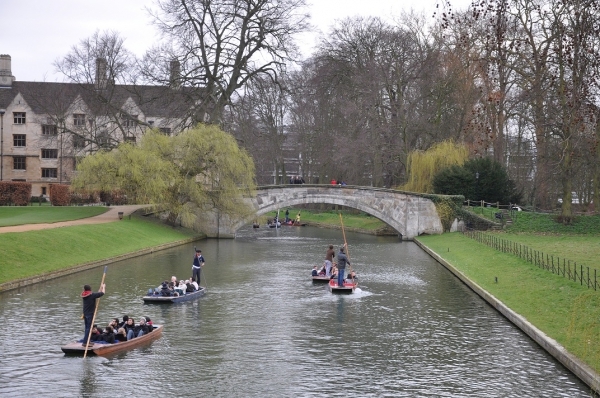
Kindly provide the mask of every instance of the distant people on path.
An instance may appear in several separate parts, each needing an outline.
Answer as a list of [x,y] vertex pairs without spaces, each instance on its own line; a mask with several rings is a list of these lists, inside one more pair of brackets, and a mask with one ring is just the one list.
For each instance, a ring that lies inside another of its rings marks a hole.
[[351,265],[345,253],[345,248],[343,245],[339,250],[337,261],[338,275],[338,286],[343,287],[344,285],[344,275],[346,264]]
[[90,285],[84,285],[83,291],[81,294],[83,301],[83,314],[85,329],[83,343],[82,345],[85,346],[87,342],[90,331],[92,327],[92,320],[94,316],[96,308],[96,299],[103,296],[105,293],[105,284],[103,283],[97,293],[92,293]]
[[332,179],[331,181],[331,185],[337,185],[337,183],[336,179]]
[[326,276],[331,276],[331,271],[333,260],[335,256],[335,252],[333,246],[334,245],[329,245],[329,247],[326,253],[325,262],[324,261],[326,272]]
[[196,254],[194,257],[192,268],[193,273],[192,278],[194,281],[197,277],[197,283],[199,286],[201,282],[200,277],[201,279],[201,270],[205,263],[205,260],[200,249],[196,249]]

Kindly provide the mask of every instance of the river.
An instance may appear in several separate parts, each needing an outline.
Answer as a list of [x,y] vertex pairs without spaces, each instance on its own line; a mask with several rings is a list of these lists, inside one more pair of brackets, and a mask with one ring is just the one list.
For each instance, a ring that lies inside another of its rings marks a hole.
[[589,397],[590,389],[540,347],[414,244],[393,238],[348,233],[349,255],[360,282],[356,294],[345,296],[331,295],[323,285],[313,285],[309,277],[312,265],[320,264],[329,243],[338,247],[344,242],[340,231],[306,227],[285,227],[278,229],[244,227],[233,240],[209,240],[197,242],[207,262],[203,272],[208,294],[195,301],[171,305],[143,304],[142,294],[173,274],[180,278],[190,277],[194,245],[186,245],[109,265],[106,277],[107,294],[100,299],[97,323],[105,326],[111,318],[150,316],[154,323],[164,325],[163,336],[150,345],[108,358],[63,356],[60,345],[81,338],[83,331],[80,292],[87,282],[97,291],[104,271],[99,268],[0,294],[1,347],[0,374],[0,396],[111,397],[115,396],[300,397],[344,396],[369,397]]

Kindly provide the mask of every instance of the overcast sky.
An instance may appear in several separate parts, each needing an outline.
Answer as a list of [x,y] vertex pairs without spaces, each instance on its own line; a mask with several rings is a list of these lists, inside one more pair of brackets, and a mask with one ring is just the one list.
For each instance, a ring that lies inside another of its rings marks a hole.
[[[152,7],[156,1],[152,0],[1,0],[2,12],[0,27],[0,54],[9,54],[12,59],[12,73],[19,81],[62,81],[61,76],[56,74],[52,63],[67,54],[72,46],[81,40],[90,36],[96,31],[116,30],[125,38],[125,47],[140,57],[157,39],[156,35],[145,7]],[[369,16],[378,16],[392,21],[393,16],[412,9],[430,16],[435,10],[435,5],[440,0],[307,0],[313,4],[308,11],[311,15],[311,22],[322,31],[326,31],[338,19],[356,15]],[[304,52],[309,52],[316,38],[316,34],[302,39]],[[450,0],[458,8],[466,8],[471,0]]]

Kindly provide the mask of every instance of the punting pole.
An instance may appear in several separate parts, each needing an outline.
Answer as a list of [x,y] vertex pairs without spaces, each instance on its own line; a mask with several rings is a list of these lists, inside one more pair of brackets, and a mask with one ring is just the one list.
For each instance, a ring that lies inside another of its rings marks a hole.
[[[94,313],[90,327],[90,329],[89,333],[87,337],[86,346],[85,344],[84,359],[85,359],[87,355],[88,347],[91,337],[91,335],[93,328],[98,307],[100,298],[97,298]],[[104,284],[104,282],[107,270],[107,266],[105,266],[101,284],[100,287],[101,289]]]

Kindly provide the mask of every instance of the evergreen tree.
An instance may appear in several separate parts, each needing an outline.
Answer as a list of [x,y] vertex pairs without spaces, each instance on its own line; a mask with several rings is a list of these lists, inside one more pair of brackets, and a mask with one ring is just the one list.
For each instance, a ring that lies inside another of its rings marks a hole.
[[438,194],[457,195],[463,195],[467,199],[478,201],[509,203],[518,203],[521,198],[521,193],[517,191],[515,183],[510,179],[506,170],[500,163],[490,158],[476,158],[466,162],[461,166],[453,166],[442,170],[435,175],[433,179],[433,184],[434,192]]

